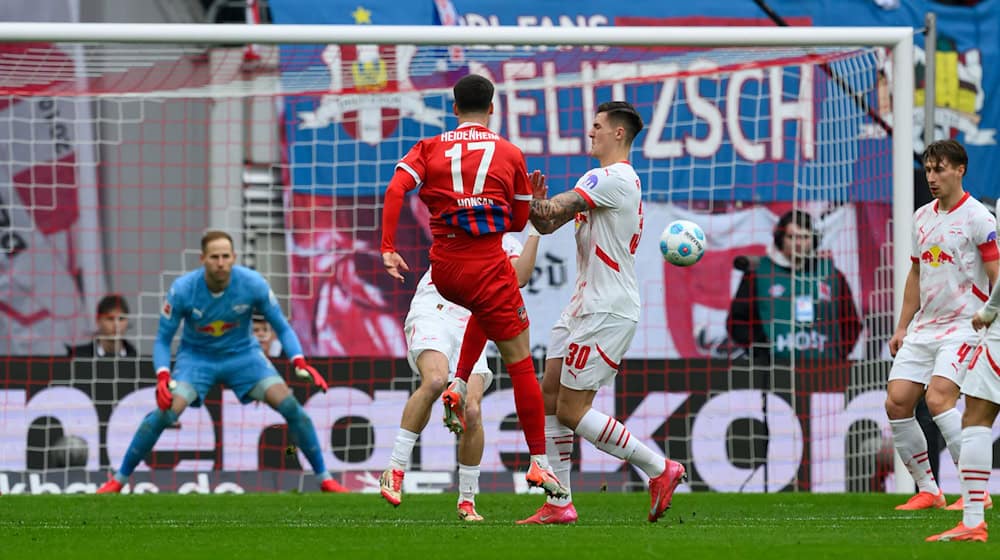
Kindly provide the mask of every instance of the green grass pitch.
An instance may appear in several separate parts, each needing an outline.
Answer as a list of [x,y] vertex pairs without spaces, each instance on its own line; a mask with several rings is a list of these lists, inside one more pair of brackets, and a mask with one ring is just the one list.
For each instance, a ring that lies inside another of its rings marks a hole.
[[646,522],[647,493],[578,494],[574,498],[581,520],[574,526],[516,526],[514,521],[533,512],[543,498],[537,495],[484,494],[479,497],[478,508],[488,521],[465,525],[456,519],[454,494],[405,495],[403,504],[395,510],[375,494],[332,495],[287,493],[235,495],[39,496],[0,496],[0,558],[60,559],[217,558],[341,559],[346,558],[512,560],[605,558],[615,560],[646,558],[681,560],[721,558],[889,559],[900,558],[1000,558],[1000,533],[988,543],[923,543],[926,536],[955,526],[961,513],[944,511],[896,512],[892,507],[906,497],[889,495],[733,494],[700,493],[675,495],[673,507],[656,525]]

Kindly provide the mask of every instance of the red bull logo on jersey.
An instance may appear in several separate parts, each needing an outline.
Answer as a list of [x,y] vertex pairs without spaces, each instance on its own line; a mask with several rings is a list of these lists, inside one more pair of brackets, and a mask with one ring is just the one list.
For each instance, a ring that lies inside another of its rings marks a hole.
[[226,322],[219,320],[217,320],[210,323],[197,327],[196,331],[215,337],[221,337],[227,332],[238,326],[238,323],[232,322]]
[[944,263],[955,264],[954,256],[935,245],[921,253],[921,263],[929,264],[931,267],[936,268]]

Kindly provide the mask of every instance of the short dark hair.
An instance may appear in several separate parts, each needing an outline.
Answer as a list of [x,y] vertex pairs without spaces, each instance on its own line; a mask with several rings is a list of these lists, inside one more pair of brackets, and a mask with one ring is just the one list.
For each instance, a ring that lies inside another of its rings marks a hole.
[[122,313],[127,315],[129,312],[129,307],[125,298],[119,294],[114,293],[103,296],[97,306],[96,313],[98,317],[108,314],[115,310],[120,310]]
[[201,240],[201,251],[204,256],[207,249],[207,245],[215,240],[224,239],[229,241],[231,248],[234,248],[234,243],[232,237],[226,232],[219,230],[210,230],[204,234]]
[[954,166],[963,166],[968,167],[968,156],[966,151],[962,144],[955,140],[951,139],[946,139],[933,142],[927,146],[922,155],[922,160],[925,164],[929,161],[941,162],[942,160],[946,160]]
[[484,77],[474,74],[470,74],[457,81],[452,89],[457,108],[460,113],[487,113],[494,96],[495,88],[491,81]]
[[790,210],[782,215],[777,223],[773,232],[774,244],[778,250],[784,250],[784,242],[787,232],[788,226],[794,222],[798,227],[808,231],[813,234],[813,250],[817,250],[819,243],[819,237],[813,226],[813,221],[811,215],[806,212],[799,210]]
[[629,146],[644,126],[643,120],[632,104],[625,101],[612,101],[602,103],[598,106],[597,113],[607,113],[608,121],[617,126],[624,126],[626,133],[626,142]]

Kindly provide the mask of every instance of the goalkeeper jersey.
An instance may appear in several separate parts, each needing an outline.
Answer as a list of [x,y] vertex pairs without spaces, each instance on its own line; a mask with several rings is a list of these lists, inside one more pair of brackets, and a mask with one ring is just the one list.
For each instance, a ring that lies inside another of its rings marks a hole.
[[303,355],[300,342],[286,320],[275,296],[264,278],[256,271],[238,265],[233,267],[228,286],[220,293],[210,292],[205,280],[205,269],[201,267],[176,279],[167,294],[161,310],[153,359],[155,370],[170,367],[170,346],[175,333],[183,322],[179,353],[192,352],[204,356],[227,356],[243,352],[260,351],[259,343],[252,333],[252,314],[257,313],[264,315],[274,329],[288,356],[292,358]]

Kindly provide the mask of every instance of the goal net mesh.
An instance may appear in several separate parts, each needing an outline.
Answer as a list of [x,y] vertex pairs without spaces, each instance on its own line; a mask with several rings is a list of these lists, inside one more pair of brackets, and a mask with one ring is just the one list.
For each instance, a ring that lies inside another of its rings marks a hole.
[[[593,166],[588,135],[599,103],[629,100],[646,121],[630,158],[643,184],[644,233],[636,255],[643,316],[615,383],[599,391],[594,406],[622,420],[640,441],[687,465],[693,491],[865,491],[882,489],[887,475],[882,399],[887,359],[880,354],[891,328],[891,112],[885,51],[873,48],[753,48],[299,45],[259,48],[251,61],[242,48],[202,45],[0,44],[0,273],[0,492],[90,491],[118,466],[138,423],[155,405],[151,352],[164,293],[176,277],[199,266],[200,236],[210,228],[233,233],[240,262],[263,273],[276,292],[309,358],[331,383],[325,395],[297,381],[277,348],[274,361],[314,421],[329,469],[351,489],[373,491],[390,455],[403,405],[420,380],[407,364],[403,322],[416,282],[429,266],[427,212],[414,195],[404,205],[398,244],[412,271],[402,285],[385,276],[379,250],[382,195],[397,162],[416,141],[455,126],[450,86],[466,72],[485,74],[498,85],[490,126],[524,150],[529,168],[545,172],[551,196],[568,189]],[[260,491],[315,488],[304,456],[292,450],[281,416],[266,406],[241,405],[231,391],[215,388],[201,408],[187,410],[133,475],[134,491]],[[494,356],[497,380],[482,402],[486,444],[481,467],[483,490],[522,491],[528,453],[517,423],[509,379]],[[572,293],[575,273],[573,226],[542,238],[533,277],[523,291],[540,371],[551,328]],[[441,425],[437,406],[413,456],[408,490],[446,491],[457,486],[455,439]],[[645,476],[581,440],[574,450],[574,489],[642,489]],[[657,248],[661,231],[676,218],[698,222],[709,240],[702,262],[686,269],[664,263]],[[121,293],[130,309],[107,330],[96,310],[102,296]],[[808,216],[806,247],[783,256],[779,248],[798,243],[803,227],[777,227],[789,211]],[[139,356],[121,355],[114,343],[116,324]]]

